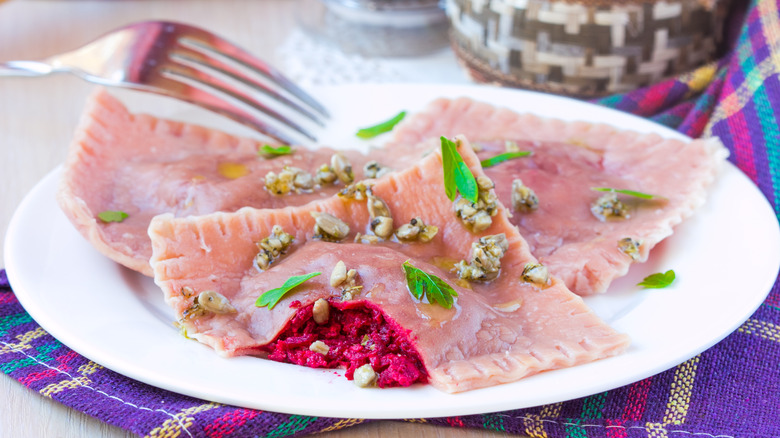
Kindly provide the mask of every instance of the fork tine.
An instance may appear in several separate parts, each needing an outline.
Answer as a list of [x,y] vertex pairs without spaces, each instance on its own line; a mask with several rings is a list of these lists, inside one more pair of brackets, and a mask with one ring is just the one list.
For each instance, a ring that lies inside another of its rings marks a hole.
[[206,50],[222,55],[233,61],[258,73],[276,83],[296,97],[324,116],[329,117],[329,114],[325,107],[277,70],[244,50],[225,40],[204,30],[183,24],[177,24],[178,27],[187,28],[187,35],[182,37],[183,41]]
[[[217,96],[178,80],[157,75],[153,85],[144,87],[132,87],[137,89],[162,95],[185,101],[208,110],[222,115],[262,133],[284,144],[297,144],[298,140],[290,136],[283,131],[258,119],[228,103]],[[307,135],[310,139],[316,140],[311,137]]]
[[325,126],[321,118],[306,108],[284,96],[262,83],[243,74],[231,66],[205,53],[199,52],[179,44],[169,53],[174,59],[178,58],[216,71],[263,93],[307,117],[321,126]]
[[226,83],[212,76],[206,74],[186,65],[175,63],[170,63],[161,68],[161,73],[163,73],[170,79],[174,76],[194,81],[207,87],[229,96],[257,110],[297,131],[311,140],[316,142],[316,137],[303,127],[294,122],[287,117],[268,107],[250,98],[245,94]]

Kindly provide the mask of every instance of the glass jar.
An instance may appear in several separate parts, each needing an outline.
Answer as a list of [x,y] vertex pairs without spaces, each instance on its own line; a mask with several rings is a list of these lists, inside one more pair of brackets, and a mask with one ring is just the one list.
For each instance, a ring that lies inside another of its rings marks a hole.
[[448,26],[447,18],[438,0],[301,0],[298,18],[303,29],[314,36],[333,43],[346,53],[353,53],[368,57],[403,57],[424,55],[441,49],[448,44],[447,30]]

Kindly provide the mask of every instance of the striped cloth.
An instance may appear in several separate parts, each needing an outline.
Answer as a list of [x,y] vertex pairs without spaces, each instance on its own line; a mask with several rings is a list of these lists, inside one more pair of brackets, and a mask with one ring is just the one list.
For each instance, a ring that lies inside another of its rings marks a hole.
[[[766,301],[735,333],[705,352],[668,371],[621,388],[575,400],[527,409],[450,418],[403,420],[458,427],[480,428],[539,437],[722,437],[780,437],[780,283],[776,283]],[[0,270],[0,370],[32,390],[99,419],[142,436],[167,437],[295,436],[359,425],[362,421],[279,414],[216,404],[168,392],[126,378],[80,356],[41,329],[21,307],[10,288],[4,272]],[[777,118],[780,111],[780,21],[776,0],[753,0],[741,16],[733,47],[719,62],[642,90],[601,99],[597,103],[644,116],[694,137],[718,135],[731,151],[731,160],[755,182],[780,214],[780,135]]]

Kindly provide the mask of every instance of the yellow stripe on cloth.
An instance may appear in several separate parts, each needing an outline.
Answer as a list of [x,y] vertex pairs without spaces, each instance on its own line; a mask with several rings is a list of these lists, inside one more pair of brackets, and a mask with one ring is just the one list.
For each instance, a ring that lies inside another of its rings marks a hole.
[[680,425],[685,422],[688,412],[699,360],[699,355],[679,365],[676,369],[670,387],[670,391],[664,416],[661,423],[647,423],[646,428],[649,438],[667,438],[668,434],[666,428],[667,425]]
[[59,393],[68,389],[71,389],[79,387],[88,386],[92,383],[88,377],[84,376],[80,376],[72,379],[60,381],[60,382],[50,384],[38,391],[45,397],[51,398],[55,394]]
[[523,417],[524,433],[529,436],[535,438],[549,438],[544,429],[544,423],[543,419],[559,417],[562,407],[562,403],[556,403],[543,406],[539,414],[534,416],[530,414]]
[[89,362],[84,364],[79,367],[78,372],[84,376],[92,374],[98,370],[103,368],[102,366],[94,362],[90,361]]
[[174,438],[180,436],[182,432],[194,424],[194,415],[223,405],[214,403],[207,403],[205,404],[184,409],[172,418],[168,419],[159,427],[152,430],[146,437],[165,438]]
[[750,317],[742,326],[738,328],[737,332],[759,336],[763,339],[780,342],[780,326],[772,323],[751,318]]
[[671,391],[663,421],[664,424],[672,424],[676,425],[683,424],[686,418],[689,407],[699,360],[699,355],[677,367],[671,387]]
[[542,417],[538,415],[529,414],[523,417],[524,433],[530,437],[535,438],[549,438],[545,431],[544,432]]
[[328,427],[321,430],[320,433],[332,431],[342,429],[363,423],[366,420],[360,419],[344,419]]
[[19,343],[8,344],[4,345],[0,349],[0,355],[11,352],[15,352],[31,348],[30,343],[33,340],[48,334],[43,328],[39,327],[34,330],[16,336],[16,339],[19,340]]
[[80,387],[85,387],[91,385],[92,381],[88,376],[103,368],[102,366],[92,361],[89,361],[78,368],[79,377],[75,377],[68,380],[63,380],[59,382],[50,384],[43,388],[39,391],[42,395],[49,398],[53,395],[61,392],[65,390]]
[[648,438],[668,438],[667,432],[663,425],[659,423],[647,423],[646,427],[647,433]]
[[555,403],[550,405],[545,405],[542,409],[539,415],[541,417],[546,418],[553,417],[559,417],[562,409],[562,403]]

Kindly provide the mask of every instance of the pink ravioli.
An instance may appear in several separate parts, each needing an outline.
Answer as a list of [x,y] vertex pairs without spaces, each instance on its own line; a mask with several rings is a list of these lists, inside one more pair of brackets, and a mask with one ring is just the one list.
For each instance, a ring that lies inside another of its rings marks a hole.
[[[153,248],[152,264],[156,282],[163,290],[167,301],[181,318],[193,306],[194,294],[211,289],[228,299],[237,312],[224,314],[208,313],[195,318],[180,320],[188,336],[204,342],[224,356],[247,355],[267,356],[281,334],[286,333],[299,311],[321,298],[329,300],[332,307],[363,305],[369,309],[379,309],[388,326],[395,328],[394,343],[405,341],[413,350],[405,350],[408,357],[419,357],[428,382],[446,392],[457,392],[514,381],[542,371],[581,364],[620,353],[628,345],[628,338],[606,325],[555,276],[543,287],[520,278],[525,264],[537,261],[501,206],[490,227],[475,235],[453,214],[453,203],[444,195],[440,153],[432,153],[411,167],[375,181],[372,193],[386,202],[397,226],[417,217],[439,229],[432,241],[401,244],[393,239],[374,244],[352,242],[356,232],[367,233],[369,218],[365,202],[335,197],[300,205],[277,209],[243,208],[235,212],[177,218],[170,213],[153,218],[149,230]],[[471,246],[479,237],[504,233],[510,246],[501,260],[499,277],[487,283],[459,281],[451,269],[452,263],[468,257]],[[459,294],[451,310],[416,299],[409,292],[402,264],[408,260],[419,269],[442,278]],[[296,239],[287,254],[263,272],[253,264],[258,242],[270,234],[274,225],[279,225]],[[324,242],[314,238],[312,211],[327,212],[347,223],[352,231],[341,243]],[[290,276],[322,272],[286,295],[273,309],[254,305],[260,294],[283,284]],[[342,301],[342,290],[329,284],[329,276],[339,260],[358,273],[359,292],[351,300]],[[482,175],[477,158],[463,138],[460,153],[475,175]],[[308,355],[298,362],[281,353],[282,359],[298,363],[321,363]]]
[[[512,214],[510,220],[529,244],[532,253],[538,258],[574,292],[585,295],[604,292],[614,279],[625,274],[631,263],[645,261],[651,248],[673,233],[673,227],[692,214],[706,200],[706,192],[728,153],[717,138],[687,142],[662,138],[658,135],[616,130],[613,126],[541,118],[530,114],[521,114],[465,98],[455,100],[440,99],[430,104],[426,110],[409,117],[396,127],[388,148],[418,143],[432,137],[463,135],[483,149],[478,156],[484,160],[506,151],[506,140],[515,142],[520,150],[533,150],[533,156],[514,159],[483,170],[496,183],[496,193]],[[599,220],[590,212],[591,204],[604,194],[593,191],[592,187],[626,189],[659,196],[666,199],[647,201],[622,195],[618,198],[629,207],[630,217],[624,220]],[[518,178],[538,195],[538,210],[530,212],[512,210],[512,181]],[[619,250],[618,241],[628,237],[642,243],[634,259]]]
[[[292,193],[281,196],[273,195],[264,189],[264,177],[269,171],[280,172],[284,166],[293,166],[314,173],[321,164],[328,163],[334,150],[325,148],[269,159],[260,158],[257,153],[262,143],[194,125],[161,119],[152,116],[130,114],[120,102],[101,88],[90,99],[70,148],[58,197],[60,205],[73,224],[100,252],[121,264],[150,276],[152,272],[148,262],[152,252],[147,233],[149,221],[157,214],[171,213],[177,216],[197,215],[219,211],[233,211],[246,206],[274,208],[290,205],[299,205],[327,197],[342,189],[343,185],[326,186],[311,193]],[[120,211],[129,214],[123,222],[106,223],[97,218],[98,214],[105,211]],[[355,152],[344,151],[360,177],[367,157]]]
[[[566,122],[519,114],[467,99],[449,100],[441,99],[431,104],[425,112],[409,116],[395,131],[393,140],[383,148],[372,150],[368,156],[346,151],[358,179],[362,176],[359,168],[373,157],[390,168],[402,169],[414,164],[426,149],[418,143],[428,138],[463,133],[483,145],[482,160],[503,151],[504,140],[517,141],[518,147],[535,151],[534,157],[513,160],[484,170],[495,181],[497,195],[510,207],[512,180],[519,178],[540,196],[539,209],[531,214],[513,211],[510,220],[530,244],[532,252],[581,296],[605,291],[613,279],[626,273],[631,263],[645,260],[650,250],[705,199],[706,191],[726,153],[717,140],[683,142],[580,122]],[[146,229],[152,217],[168,211],[178,217],[236,210],[245,206],[268,208],[300,205],[332,195],[344,185],[325,186],[310,193],[273,195],[264,188],[264,177],[268,171],[278,172],[287,165],[313,172],[335,152],[331,149],[299,150],[292,155],[269,160],[257,157],[258,142],[187,124],[129,113],[116,99],[99,89],[90,101],[70,150],[57,200],[78,230],[100,251],[120,264],[152,276],[148,261],[152,251]],[[601,222],[591,215],[588,205],[601,195],[590,190],[594,185],[630,189],[666,197],[664,202],[625,201],[634,207],[630,220]],[[628,237],[642,242],[635,259],[620,252],[615,242]],[[120,223],[105,223],[96,217],[102,211],[124,211],[130,216]],[[231,177],[219,168],[225,165],[233,168]]]

